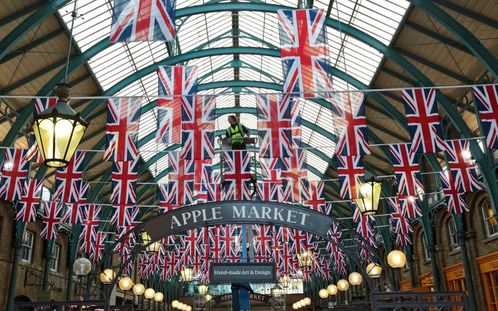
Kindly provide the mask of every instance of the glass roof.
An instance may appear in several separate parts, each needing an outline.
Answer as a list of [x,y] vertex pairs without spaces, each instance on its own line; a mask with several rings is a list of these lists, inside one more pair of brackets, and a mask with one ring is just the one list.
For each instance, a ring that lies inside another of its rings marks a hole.
[[[278,49],[280,45],[276,13],[246,11],[239,11],[238,16],[239,40],[232,40],[232,12],[217,12],[177,18],[177,41],[173,43],[173,54],[184,54],[191,51],[233,46]],[[333,3],[330,13],[330,17],[356,28],[389,45],[410,4],[408,0],[314,0],[313,6],[327,11],[329,3]],[[133,42],[112,44],[87,62],[103,89],[107,90],[126,77],[169,56],[167,46],[164,42]],[[187,65],[198,66],[200,86],[213,82],[238,80],[245,81],[258,81],[282,85],[283,76],[280,58],[258,55],[241,54],[236,57],[232,55],[219,55],[189,60]],[[327,26],[330,59],[332,66],[352,76],[366,85],[370,85],[382,59],[383,55],[368,45]],[[102,40],[108,37],[111,25],[112,1],[77,0],[78,16],[75,21],[73,35],[83,53]],[[204,90],[198,94],[221,94],[217,100],[217,108],[235,107],[236,97],[240,99],[240,106],[255,108],[254,96],[242,94],[275,92],[276,90],[245,87],[234,89],[229,88]],[[157,98],[157,75],[153,73],[135,81],[117,92],[116,96],[143,96],[143,106]],[[330,110],[314,102],[307,100],[301,105],[303,119],[331,133],[337,134],[332,121],[333,116]],[[332,158],[336,145],[325,134],[302,127],[303,142]],[[156,114],[154,109],[141,116],[140,139],[156,130]],[[141,155],[146,162],[157,152],[167,147],[152,140],[141,147]],[[307,162],[321,172],[325,172],[328,163],[309,151]],[[156,176],[169,166],[165,152],[158,162],[150,167],[151,173]],[[58,11],[69,28],[71,27],[71,13],[75,2],[71,2]],[[269,0],[257,2],[297,8],[299,3],[307,1]],[[250,128],[256,129],[256,116],[248,114],[241,114],[241,121]],[[354,90],[355,88],[335,76],[333,82],[335,90]],[[177,10],[190,6],[201,5],[201,0],[177,0]],[[228,126],[225,116],[217,116],[216,129],[223,129]],[[228,1],[202,1],[202,4],[232,2]],[[238,66],[239,77],[235,77],[234,63]],[[316,175],[310,173],[310,179],[319,179]],[[241,95],[235,96],[238,91]]]

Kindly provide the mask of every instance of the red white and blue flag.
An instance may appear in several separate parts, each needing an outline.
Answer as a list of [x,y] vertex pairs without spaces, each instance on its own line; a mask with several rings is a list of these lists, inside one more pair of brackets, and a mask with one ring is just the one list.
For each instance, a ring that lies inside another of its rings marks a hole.
[[410,236],[413,232],[413,229],[408,218],[404,214],[398,200],[395,198],[388,198],[388,203],[391,208],[390,216],[393,230],[396,235],[396,242],[400,247],[404,247],[411,244],[411,240]]
[[251,154],[247,151],[226,151],[223,153],[224,161],[223,163],[224,167],[223,175],[224,179],[222,188],[224,193],[224,198],[227,200],[251,200],[251,186],[253,179],[251,172]]
[[302,149],[294,149],[294,154],[292,157],[282,158],[283,166],[281,171],[281,175],[283,182],[283,200],[287,202],[292,202],[299,203],[310,198],[307,170],[306,157],[306,150]]
[[13,202],[19,200],[21,197],[24,185],[24,181],[26,180],[29,168],[29,162],[27,150],[23,149],[5,148],[5,161],[1,172],[0,183],[0,199],[6,201]]
[[422,212],[420,208],[417,203],[416,196],[398,196],[397,199],[400,206],[403,214],[406,218],[411,219],[422,216]]
[[412,139],[412,152],[417,153],[435,153],[444,150],[444,142],[441,137],[441,132],[440,118],[436,101],[436,89],[404,89],[402,94],[409,131]]
[[55,190],[54,194],[54,198],[64,203],[73,203],[77,202],[79,198],[78,187],[78,182],[82,181],[83,167],[83,162],[86,156],[86,152],[77,150],[74,155],[70,162],[66,167],[57,169],[56,176]]
[[168,154],[169,163],[172,169],[172,170],[168,175],[169,181],[168,188],[169,192],[168,194],[169,198],[167,201],[171,204],[177,204],[181,206],[186,205],[193,204],[195,197],[194,187],[195,173],[195,160],[190,160],[180,159],[180,155],[179,152],[172,152]]
[[66,203],[67,208],[63,220],[64,223],[77,224],[81,224],[83,219],[83,212],[86,207],[89,188],[89,183],[81,178],[80,180],[75,182],[75,187],[78,194],[78,198],[76,202],[72,203]]
[[486,137],[486,141],[488,149],[498,149],[498,85],[493,85],[477,86],[473,87],[473,92],[477,109],[479,113],[479,118],[482,124],[482,135]]
[[160,185],[159,183],[160,195],[160,199],[159,208],[161,213],[169,212],[170,211],[180,207],[180,205],[176,203],[177,199],[176,198],[176,193],[173,192],[174,189],[169,190],[170,186],[173,187],[173,183],[161,183]]
[[398,186],[398,195],[407,196],[414,196],[422,192],[423,192],[423,185],[421,179],[418,157],[417,153],[411,152],[411,144],[389,144],[390,156],[394,171],[395,176]]
[[342,156],[366,155],[371,153],[368,143],[367,129],[365,113],[365,109],[364,94],[361,92],[356,92],[352,93],[348,92],[338,94],[334,95],[332,102],[338,110],[339,117],[335,119],[336,126],[339,130],[339,139],[337,146],[336,154]]
[[474,192],[483,189],[478,179],[474,161],[471,159],[470,144],[470,140],[451,140],[449,141],[445,141],[446,145],[445,152],[447,163],[454,178],[454,187],[458,193]]
[[277,275],[289,275],[293,270],[293,262],[295,258],[296,254],[295,249],[295,245],[292,241],[292,233],[290,228],[284,227],[279,227],[275,231],[276,235],[274,244],[278,247],[275,248],[275,261],[277,265]]
[[356,206],[355,204],[352,204],[352,208],[354,209],[353,220],[355,223],[355,231],[364,238],[365,241],[360,241],[359,245],[360,249],[360,256],[366,261],[370,260],[372,254],[368,245],[372,247],[376,247],[375,235],[375,231],[372,225],[373,217],[367,216],[362,214]]
[[279,168],[275,168],[278,161],[279,160],[275,158],[271,159],[260,158],[261,176],[261,180],[257,184],[257,189],[259,198],[264,201],[272,201],[281,202],[283,199],[283,185],[281,177],[281,172]]
[[340,186],[341,184],[340,194],[341,198],[345,200],[352,200],[360,198],[361,179],[364,174],[364,169],[363,165],[362,156],[337,156],[337,170],[339,181]]
[[83,215],[82,231],[81,231],[79,240],[80,244],[80,251],[89,254],[94,251],[94,244],[96,240],[97,236],[97,229],[100,223],[100,215],[102,208],[100,205],[94,204],[88,204],[85,209]]
[[260,146],[259,151],[260,158],[280,158],[293,156],[293,140],[292,133],[293,125],[291,112],[293,108],[294,98],[289,94],[282,94],[276,95],[268,95],[256,96],[258,122],[257,122]]
[[440,174],[441,181],[444,194],[448,211],[453,214],[461,214],[464,212],[468,212],[469,210],[467,203],[466,204],[465,194],[457,191],[459,190],[455,188],[455,180],[452,171],[441,171]]
[[138,177],[137,166],[138,161],[127,161],[123,162],[114,162],[112,168],[112,193],[110,199],[111,202],[116,205],[119,204],[132,204],[136,203],[136,182]]
[[107,147],[104,156],[104,161],[132,161],[138,159],[139,155],[139,151],[136,145],[138,141],[139,124],[141,113],[141,98],[131,97],[121,97],[117,98],[109,98],[107,101]]
[[265,262],[272,262],[272,225],[253,225],[254,239],[254,244],[255,260],[260,263]]
[[331,254],[331,258],[333,259],[334,263],[334,268],[336,272],[340,275],[345,274],[346,268],[346,255],[339,247],[342,236],[342,231],[338,224],[333,223],[331,228],[329,230],[328,234],[332,241],[333,242],[327,242],[326,251]]
[[157,101],[158,119],[158,129],[156,133],[156,140],[166,144],[181,143],[182,119],[183,110],[193,110],[194,104],[194,95],[197,91],[197,67],[193,66],[159,66],[157,71],[158,75],[158,91],[159,97]]
[[17,221],[28,222],[32,222],[36,221],[37,210],[38,210],[41,200],[41,196],[43,184],[43,180],[39,180],[28,178],[24,180],[23,185],[22,195],[17,204],[18,208],[16,219]]
[[201,160],[195,161],[194,193],[197,203],[204,203],[209,201],[208,194],[207,185],[211,183],[212,177],[212,159],[208,160]]
[[309,199],[304,201],[304,204],[308,206],[313,210],[322,213],[326,212],[324,211],[325,207],[324,186],[324,181],[311,181],[309,182],[310,190],[310,197]]
[[195,96],[194,105],[195,106],[183,105],[182,114],[182,144],[181,159],[194,160],[206,160],[214,158],[214,142],[215,120],[216,96]]
[[96,263],[100,262],[103,258],[103,256],[105,248],[105,242],[107,237],[107,233],[102,231],[97,231],[94,245],[92,247],[92,251],[89,255],[90,260]]
[[172,41],[175,36],[175,20],[176,14],[175,10],[176,0],[114,0],[111,28],[109,42],[136,41]]
[[57,103],[58,99],[58,97],[35,97],[34,101],[35,109],[36,113],[39,114],[49,108],[53,106]]
[[62,203],[55,201],[51,201],[49,202],[43,202],[43,210],[42,223],[43,225],[41,233],[41,237],[45,239],[52,240],[57,239],[58,228],[61,222],[63,216],[63,212],[64,206]]
[[277,13],[279,23],[281,50],[281,57],[285,79],[283,89],[284,93],[300,93],[300,96],[308,98],[325,96],[322,94],[314,94],[318,92],[328,93],[332,91],[332,79],[329,62],[329,52],[325,25],[326,15],[324,11],[320,9],[300,9],[298,10],[279,10]]

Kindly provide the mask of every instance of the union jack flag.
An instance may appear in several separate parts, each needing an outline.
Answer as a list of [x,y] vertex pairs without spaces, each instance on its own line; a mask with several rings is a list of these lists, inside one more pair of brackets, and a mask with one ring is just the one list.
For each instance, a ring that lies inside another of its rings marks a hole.
[[39,114],[49,108],[53,106],[57,103],[58,99],[58,97],[35,97],[34,102],[35,106],[35,110],[37,114]]
[[132,161],[138,159],[139,155],[139,151],[136,146],[138,138],[140,116],[141,114],[141,98],[124,97],[118,98],[109,98],[107,101],[107,147],[103,157],[105,161]]
[[203,203],[208,202],[209,198],[208,197],[208,192],[207,188],[211,182],[212,174],[212,159],[208,160],[201,160],[195,161],[195,165],[194,190],[197,203]]
[[342,232],[337,223],[333,223],[331,228],[328,233],[333,242],[327,242],[326,251],[330,253],[332,258],[334,262],[334,268],[336,272],[340,275],[345,274],[346,262],[345,253],[339,248],[340,242],[342,236]]
[[100,223],[100,215],[102,207],[96,204],[88,204],[83,212],[84,216],[82,224],[82,229],[79,240],[80,242],[80,251],[89,254],[94,250],[94,244],[96,240],[97,236],[97,229]]
[[361,92],[352,93],[346,92],[344,93],[336,94],[332,100],[332,102],[338,110],[339,117],[335,119],[336,127],[338,127],[340,131],[339,140],[337,146],[336,154],[342,156],[366,155],[371,153],[368,144],[367,127],[365,113],[365,109],[364,94]]
[[294,156],[286,158],[281,158],[284,165],[281,172],[281,176],[283,180],[283,200],[289,202],[301,202],[310,198],[309,187],[307,177],[306,151],[302,149],[294,149]]
[[222,258],[222,250],[220,237],[221,231],[221,226],[217,225],[210,228],[209,233],[210,255],[210,260],[213,262],[219,262]]
[[441,178],[443,191],[445,195],[445,198],[448,211],[453,214],[461,214],[469,211],[466,201],[464,193],[459,193],[455,187],[455,183],[452,171],[443,171],[439,173]]
[[337,156],[337,170],[340,186],[341,184],[340,194],[341,198],[345,200],[351,200],[359,198],[360,196],[361,178],[364,174],[364,169],[363,165],[362,156]]
[[203,191],[207,193],[207,201],[209,202],[220,201],[224,201],[225,199],[224,192],[222,188],[221,175],[219,171],[218,170],[216,171],[212,171],[211,174],[210,182],[202,184]]
[[27,151],[26,160],[29,161],[33,161],[37,163],[43,163],[44,161],[41,152],[39,152],[37,143],[36,138],[34,132],[29,132],[27,135],[27,140],[29,148]]
[[172,41],[175,35],[175,10],[176,0],[114,0],[111,30],[110,33],[110,42],[133,41]]
[[136,203],[136,183],[138,174],[137,171],[137,165],[138,161],[128,161],[124,162],[114,162],[112,168],[112,184],[113,190],[110,199],[111,202],[116,205],[119,204],[132,204]]
[[157,73],[159,77],[158,85],[159,83],[158,113],[158,129],[156,135],[157,141],[167,144],[177,143],[181,143],[182,110],[193,110],[188,107],[194,107],[194,95],[197,91],[197,67],[191,66],[159,66]]
[[280,169],[274,168],[275,164],[278,160],[277,158],[271,159],[260,158],[261,176],[261,182],[258,182],[257,187],[258,194],[260,199],[264,201],[272,201],[281,202],[283,199],[283,190],[282,186],[281,173]]
[[498,85],[493,85],[477,86],[473,87],[473,92],[477,109],[479,113],[479,117],[482,124],[483,131],[482,135],[486,136],[486,141],[488,149],[497,149],[498,147]]
[[70,162],[66,167],[57,169],[56,176],[56,180],[54,197],[62,202],[67,203],[74,203],[78,201],[79,197],[78,189],[77,184],[82,180],[83,168],[83,162],[87,152],[80,151],[76,151],[73,157]]
[[78,198],[76,202],[66,204],[67,208],[66,213],[63,218],[62,222],[66,223],[75,224],[81,224],[83,219],[83,212],[86,207],[88,191],[89,191],[89,183],[82,179],[75,182],[75,187],[78,194]]
[[412,139],[412,153],[435,153],[443,150],[444,146],[444,142],[441,138],[441,130],[440,119],[437,107],[436,98],[436,90],[432,89],[404,89],[402,93],[409,131]]
[[169,190],[170,186],[173,187],[173,183],[162,183],[164,184],[159,184],[160,192],[160,201],[159,208],[162,213],[168,212],[175,209],[180,207],[180,205],[176,203],[172,203],[177,201],[176,198],[176,193],[172,192],[176,189],[171,189],[171,191]]
[[214,140],[215,120],[216,96],[195,96],[195,106],[184,105],[182,111],[182,145],[181,158],[189,160],[205,160],[214,158]]
[[221,253],[225,261],[232,262],[239,262],[241,257],[240,253],[241,249],[240,248],[240,242],[241,238],[240,235],[241,229],[240,231],[240,226],[236,225],[225,225],[220,227]]
[[394,170],[394,172],[398,186],[398,194],[405,196],[413,196],[418,194],[423,190],[423,186],[421,182],[420,170],[418,161],[417,154],[411,151],[411,144],[391,144],[389,148],[391,155],[391,160]]
[[103,255],[105,247],[105,241],[107,237],[106,233],[102,231],[97,231],[96,236],[95,242],[93,246],[93,250],[89,255],[90,260],[96,263],[100,262],[103,258]]
[[458,193],[472,192],[477,191],[482,189],[479,180],[478,180],[474,162],[471,158],[470,147],[470,140],[454,140],[452,141],[445,141],[446,145],[445,152],[447,163],[454,178],[454,187]]
[[48,202],[43,202],[43,213],[42,220],[43,228],[40,236],[44,239],[53,240],[57,238],[58,228],[60,224],[63,215],[63,211],[64,205],[61,203],[54,201]]
[[399,246],[404,247],[412,243],[410,237],[411,233],[413,233],[413,229],[408,218],[404,214],[401,208],[397,199],[395,198],[388,198],[388,202],[391,207],[392,211],[390,214],[391,221],[394,233],[396,234],[396,242]]
[[23,189],[21,197],[17,203],[18,211],[16,217],[16,221],[28,222],[32,222],[36,221],[37,211],[40,205],[43,180],[38,180],[34,179],[26,178],[23,185]]
[[195,199],[194,193],[195,165],[195,160],[190,160],[180,159],[180,154],[177,152],[168,154],[169,163],[173,170],[169,174],[168,196],[169,196],[168,200],[171,204],[186,205],[192,204]]
[[222,188],[224,193],[225,200],[250,200],[251,196],[251,191],[250,187],[253,180],[251,172],[251,154],[247,151],[226,151],[223,153],[224,157],[224,179]]
[[289,94],[281,94],[279,95],[272,95],[256,96],[258,123],[258,131],[260,142],[259,156],[263,158],[280,158],[293,156],[293,146],[292,129],[293,125],[291,112],[294,101],[293,97]]
[[256,262],[269,262],[273,260],[271,260],[272,254],[272,248],[271,250],[272,242],[272,225],[253,225],[254,239],[254,246],[255,258]]
[[295,245],[292,241],[291,233],[291,229],[286,227],[278,227],[277,231],[276,229],[275,245],[278,245],[275,250],[275,260],[277,267],[278,275],[289,275],[293,270],[293,262],[296,255],[295,249]]
[[314,92],[328,92],[332,91],[332,79],[329,68],[329,54],[325,24],[326,14],[320,9],[301,9],[297,10],[279,10],[277,15],[279,23],[281,50],[281,57],[285,79],[284,86],[284,93],[295,92],[306,98],[321,97]]
[[414,196],[399,196],[397,197],[398,203],[401,207],[401,210],[403,214],[406,218],[411,219],[421,216],[422,216],[422,212],[417,203],[416,197]]
[[324,189],[324,182],[322,181],[311,181],[310,184],[310,197],[309,199],[304,201],[304,204],[310,206],[311,210],[317,211],[321,213],[324,213],[325,204]]
[[369,245],[376,247],[375,236],[375,232],[372,225],[372,219],[368,216],[363,215],[357,207],[352,203],[352,208],[354,209],[353,220],[356,224],[356,229],[355,227],[356,232],[364,238]]
[[29,161],[26,157],[27,155],[27,151],[23,149],[5,148],[5,159],[0,180],[0,199],[12,202],[19,200],[22,194],[23,186],[29,170]]

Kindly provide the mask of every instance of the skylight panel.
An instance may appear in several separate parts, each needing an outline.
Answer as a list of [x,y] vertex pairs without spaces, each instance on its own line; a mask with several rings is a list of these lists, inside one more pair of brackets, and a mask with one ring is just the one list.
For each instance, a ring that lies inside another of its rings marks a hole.
[[102,87],[105,91],[116,82],[133,73],[134,69],[130,63],[126,49],[120,44],[116,44],[101,52],[91,59],[89,63]]
[[[310,165],[317,169],[317,170],[321,172],[325,172],[328,166],[328,163],[323,160],[312,152],[307,152],[306,158],[307,160],[308,165]],[[320,179],[316,179],[314,180],[318,180]]]
[[323,153],[330,158],[332,158],[335,153],[336,147],[336,143],[331,140],[330,140],[317,132],[314,132],[310,139],[309,144],[310,146],[314,146],[319,147],[316,149]]

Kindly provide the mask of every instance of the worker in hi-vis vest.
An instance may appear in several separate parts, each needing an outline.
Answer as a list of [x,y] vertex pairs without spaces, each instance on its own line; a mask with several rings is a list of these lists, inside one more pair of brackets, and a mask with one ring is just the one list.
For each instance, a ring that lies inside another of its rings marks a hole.
[[231,139],[232,150],[243,150],[247,148],[244,142],[244,137],[249,137],[249,130],[243,125],[239,123],[235,115],[228,116],[228,121],[230,124],[229,128],[226,131],[226,137]]

